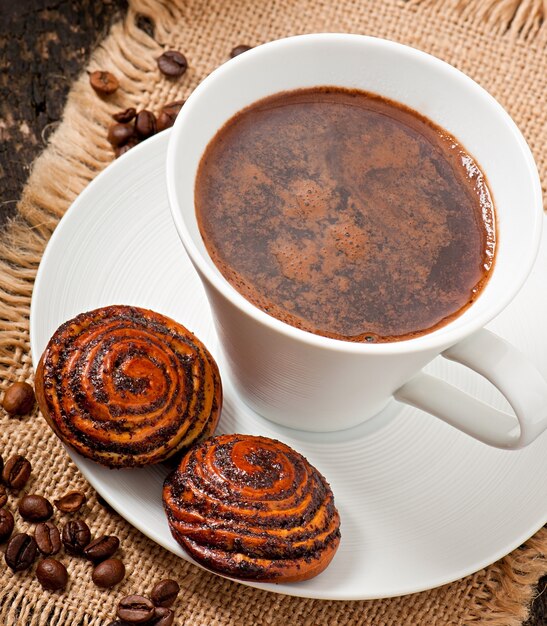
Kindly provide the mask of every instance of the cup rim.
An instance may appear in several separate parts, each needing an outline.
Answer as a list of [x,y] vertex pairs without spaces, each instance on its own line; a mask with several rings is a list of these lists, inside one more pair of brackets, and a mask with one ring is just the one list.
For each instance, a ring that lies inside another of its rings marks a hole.
[[[428,53],[397,42],[365,35],[338,33],[316,33],[288,37],[265,43],[250,50],[218,67],[201,82],[189,96],[174,125],[169,140],[166,161],[167,192],[171,212],[177,231],[189,257],[200,275],[225,298],[244,314],[286,337],[301,343],[326,350],[358,354],[384,354],[411,353],[447,347],[454,344],[483,327],[507,306],[520,290],[533,267],[539,249],[543,220],[543,200],[537,167],[530,149],[520,130],[501,104],[481,86],[468,76],[448,63]],[[534,209],[533,238],[529,243],[529,255],[519,263],[520,276],[513,291],[507,292],[479,315],[470,318],[463,326],[450,328],[460,316],[439,329],[414,338],[381,343],[367,343],[346,341],[323,336],[297,328],[269,315],[249,302],[219,274],[215,272],[196,246],[186,225],[178,198],[176,182],[177,175],[175,155],[179,146],[181,131],[185,124],[191,124],[192,111],[203,107],[202,99],[206,98],[208,89],[219,77],[227,72],[236,72],[254,59],[258,61],[279,49],[292,45],[334,43],[338,41],[353,41],[360,44],[389,48],[403,55],[414,56],[426,65],[439,68],[451,75],[465,87],[473,89],[504,122],[521,149],[533,182]]]

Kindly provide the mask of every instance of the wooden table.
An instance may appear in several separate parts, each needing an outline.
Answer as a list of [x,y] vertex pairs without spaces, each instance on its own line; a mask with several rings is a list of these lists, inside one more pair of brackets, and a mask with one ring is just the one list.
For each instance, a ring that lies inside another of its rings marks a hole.
[[[59,122],[71,83],[85,65],[93,47],[106,33],[112,21],[123,14],[126,8],[126,0],[5,0],[0,1],[0,228],[15,211],[16,204],[27,178],[33,159],[46,147],[48,137]],[[532,615],[524,626],[545,626],[547,622],[547,575],[539,582],[538,595],[532,606]],[[150,26],[144,20],[141,26],[146,29]]]
[[86,63],[92,49],[106,33],[112,20],[122,15],[126,8],[126,0],[0,0],[0,225],[13,213],[21,191],[26,180],[33,160],[46,146],[48,137],[59,122],[70,86]]

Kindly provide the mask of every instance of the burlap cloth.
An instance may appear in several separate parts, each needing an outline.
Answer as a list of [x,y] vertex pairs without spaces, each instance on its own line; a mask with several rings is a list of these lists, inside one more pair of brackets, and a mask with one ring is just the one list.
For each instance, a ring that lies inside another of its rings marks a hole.
[[[44,247],[58,221],[75,197],[114,158],[105,134],[114,111],[130,106],[158,111],[164,102],[187,96],[208,73],[228,58],[231,47],[241,43],[253,45],[292,34],[323,31],[363,33],[396,40],[432,53],[466,72],[497,97],[517,122],[532,148],[545,189],[547,178],[547,8],[543,0],[432,0],[419,2],[360,0],[212,0],[132,0],[126,17],[92,54],[89,69],[110,69],[120,78],[121,88],[109,101],[102,100],[91,90],[85,73],[76,81],[68,99],[63,121],[35,165],[19,205],[19,214],[2,239],[0,269],[0,355],[3,389],[13,380],[32,380],[28,320],[33,281]],[[83,512],[94,532],[118,535],[128,574],[122,585],[108,593],[93,586],[88,562],[63,556],[71,577],[68,589],[62,594],[44,592],[29,571],[14,575],[0,564],[0,624],[103,625],[113,619],[117,602],[125,594],[149,591],[154,582],[168,576],[178,579],[183,590],[175,606],[178,625],[324,624],[425,625],[487,624],[493,626],[509,626],[523,623],[539,577],[547,572],[547,528],[540,531],[523,546],[495,564],[451,585],[411,596],[377,601],[339,602],[300,599],[263,592],[208,574],[165,551],[97,502],[97,498],[39,415],[14,420],[1,413],[0,452],[6,457],[19,451],[32,461],[33,473],[28,489],[54,499],[73,487],[85,490],[89,500]],[[181,80],[172,82],[159,75],[155,59],[167,48],[181,49],[187,56],[191,68]],[[136,18],[141,13],[155,21],[154,39],[136,26]],[[17,529],[27,530],[17,515]],[[63,521],[58,511],[54,520]],[[13,495],[8,506],[14,509]]]

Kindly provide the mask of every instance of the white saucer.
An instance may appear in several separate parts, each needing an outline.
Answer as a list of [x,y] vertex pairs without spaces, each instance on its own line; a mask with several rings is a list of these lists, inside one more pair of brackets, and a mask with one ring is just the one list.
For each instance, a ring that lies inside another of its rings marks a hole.
[[[225,402],[219,430],[265,435],[281,439],[305,455],[328,478],[342,519],[342,540],[336,557],[324,573],[308,582],[281,585],[258,584],[254,586],[291,595],[327,599],[365,599],[400,595],[432,588],[475,572],[513,550],[547,522],[547,432],[522,451],[503,451],[483,445],[422,412],[393,402],[384,413],[363,426],[333,434],[309,434],[277,426],[257,416],[240,401],[224,375]],[[35,367],[50,336],[62,322],[84,311],[109,304],[133,304],[153,309],[174,318],[195,332],[208,345],[224,373],[223,362],[204,292],[178,238],[168,207],[164,179],[164,164],[169,134],[168,130],[134,148],[99,175],[76,200],[55,231],[42,260],[33,293],[30,328],[32,353]],[[161,489],[165,471],[163,467],[116,471],[107,470],[69,451],[76,464],[96,490],[125,518],[153,540],[182,557],[190,560],[170,535],[162,508]],[[534,272],[518,297],[489,327],[518,346],[547,375],[547,245],[544,241]],[[437,359],[428,369],[501,409],[507,405],[489,383],[459,366]]]

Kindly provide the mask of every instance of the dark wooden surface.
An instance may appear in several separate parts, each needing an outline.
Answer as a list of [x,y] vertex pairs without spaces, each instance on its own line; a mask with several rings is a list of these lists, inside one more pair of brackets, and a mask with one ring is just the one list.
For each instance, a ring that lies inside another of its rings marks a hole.
[[[126,0],[0,0],[0,228],[13,213],[33,160],[46,147],[48,135],[59,122],[70,85],[85,65],[91,51],[107,31],[112,21],[126,10]],[[547,575],[539,583],[531,617],[525,626],[547,626]],[[149,22],[143,20],[139,25],[147,31],[152,27]]]
[[12,214],[33,160],[46,145],[48,136],[59,122],[70,85],[85,65],[91,51],[108,29],[112,20],[126,9],[126,0],[0,0],[0,225]]

